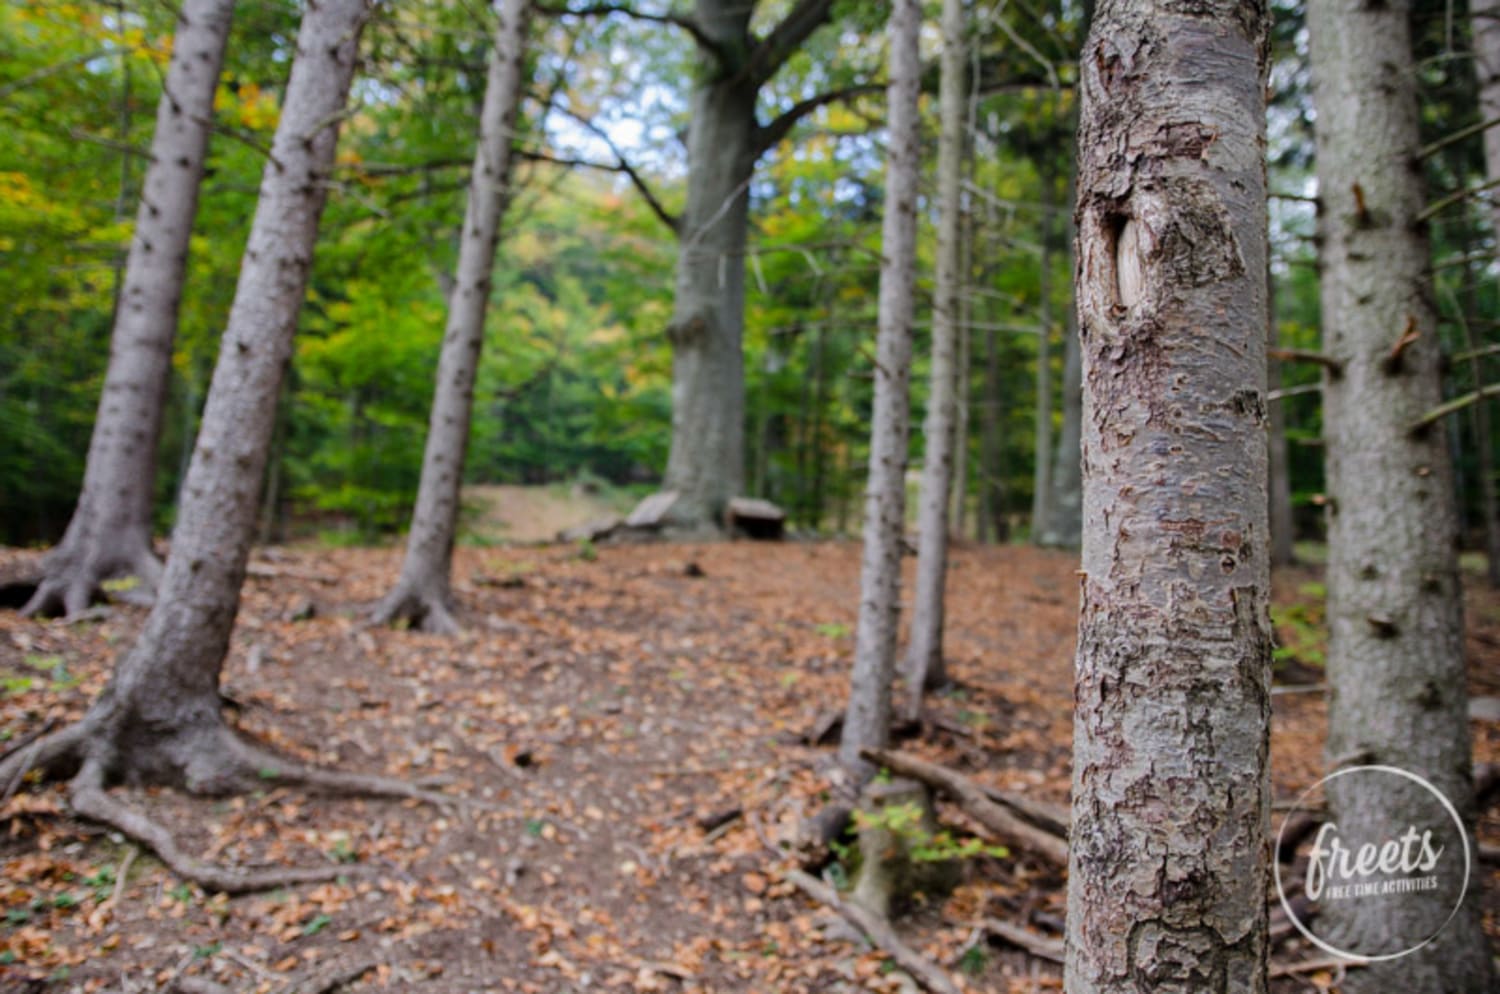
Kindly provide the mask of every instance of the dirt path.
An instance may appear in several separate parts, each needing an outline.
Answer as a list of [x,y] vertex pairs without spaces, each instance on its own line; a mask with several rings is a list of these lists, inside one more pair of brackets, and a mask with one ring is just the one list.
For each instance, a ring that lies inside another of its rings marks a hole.
[[[360,627],[354,609],[378,596],[398,565],[395,551],[313,550],[267,554],[250,583],[224,682],[245,730],[306,759],[435,782],[481,806],[440,810],[408,803],[321,799],[278,788],[222,802],[132,790],[129,798],[172,822],[191,849],[245,864],[346,862],[358,876],[345,883],[229,900],[186,888],[145,855],[113,897],[128,848],[59,816],[55,791],[23,791],[5,807],[0,942],[11,963],[0,977],[56,977],[52,990],[156,991],[177,975],[210,979],[235,991],[271,990],[337,963],[375,964],[349,991],[902,991],[909,983],[779,880],[777,842],[821,803],[829,751],[804,744],[803,734],[843,701],[857,595],[858,548],[851,544],[738,544],[601,548],[591,560],[565,548],[460,550],[457,573],[469,633],[457,640]],[[951,580],[952,664],[962,688],[936,702],[944,728],[919,748],[993,784],[1066,801],[1075,583],[1073,557],[1018,548],[959,550]],[[973,943],[972,923],[987,914],[1046,930],[1062,921],[1062,880],[1048,867],[1024,855],[973,859],[955,895],[918,909],[907,925],[912,942],[980,991],[1058,990],[1058,971],[1002,947]],[[0,610],[1,727],[14,733],[79,713],[144,615],[124,609],[95,624],[34,623]],[[1316,695],[1278,696],[1274,758],[1279,797],[1311,779],[1321,741],[1321,702]],[[1470,608],[1476,645],[1500,645],[1500,611],[1491,597]],[[1500,727],[1480,726],[1481,754],[1500,759]],[[1485,822],[1489,841],[1500,841],[1500,820]]]

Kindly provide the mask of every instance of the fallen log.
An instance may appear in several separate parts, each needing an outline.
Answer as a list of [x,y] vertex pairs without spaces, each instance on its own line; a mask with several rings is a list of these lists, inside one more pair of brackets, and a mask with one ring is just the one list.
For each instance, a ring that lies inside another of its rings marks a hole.
[[[1011,843],[1043,857],[1060,866],[1067,866],[1068,848],[1065,839],[1020,817],[1007,807],[990,799],[985,790],[967,777],[941,766],[905,753],[887,750],[863,749],[861,753],[863,757],[898,774],[920,780],[953,798],[972,817],[1006,843]],[[1026,801],[1027,807],[1042,809],[1036,802]]]
[[980,927],[989,933],[1042,959],[1061,964],[1065,960],[1064,944],[1062,940],[1037,935],[1025,929],[998,919],[986,918],[980,923]]
[[859,906],[842,900],[833,888],[800,870],[790,870],[786,878],[812,898],[836,911],[857,928],[878,948],[884,952],[921,985],[935,994],[960,994],[959,988],[939,967],[903,943],[886,920]]

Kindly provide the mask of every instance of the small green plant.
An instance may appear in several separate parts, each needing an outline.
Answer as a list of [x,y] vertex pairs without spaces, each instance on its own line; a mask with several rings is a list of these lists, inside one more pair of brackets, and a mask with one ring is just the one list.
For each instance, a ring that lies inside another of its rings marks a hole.
[[180,903],[185,904],[191,902],[194,896],[194,890],[192,886],[186,883],[180,883],[167,892],[172,898]]
[[596,546],[592,540],[586,538],[579,541],[576,553],[577,558],[585,562],[592,562],[598,559],[598,551]]
[[222,941],[215,941],[209,944],[194,946],[192,953],[194,959],[199,960],[207,959],[219,953],[223,947]]
[[875,813],[856,811],[853,818],[860,829],[883,829],[904,842],[911,859],[916,862],[942,862],[967,859],[982,855],[1004,858],[1010,855],[1006,847],[990,845],[975,837],[957,838],[946,830],[930,833],[923,825],[923,814],[919,805],[912,802],[888,806]]
[[302,930],[302,935],[306,937],[314,935],[328,926],[332,920],[329,915],[320,913],[305,924]]
[[815,626],[815,631],[822,636],[832,639],[840,639],[848,636],[851,630],[847,624],[835,622],[819,624]]
[[990,957],[987,951],[983,946],[976,944],[967,948],[960,957],[958,961],[958,966],[961,972],[971,977],[977,977],[983,974],[988,966]]
[[1272,618],[1280,643],[1273,651],[1273,662],[1297,661],[1305,665],[1320,667],[1324,665],[1327,636],[1325,614],[1326,587],[1321,582],[1307,582],[1298,587],[1299,600],[1285,607],[1272,606]]
[[343,864],[358,862],[358,855],[353,848],[350,839],[345,835],[339,835],[334,840],[332,845],[328,851],[329,855],[337,862]]

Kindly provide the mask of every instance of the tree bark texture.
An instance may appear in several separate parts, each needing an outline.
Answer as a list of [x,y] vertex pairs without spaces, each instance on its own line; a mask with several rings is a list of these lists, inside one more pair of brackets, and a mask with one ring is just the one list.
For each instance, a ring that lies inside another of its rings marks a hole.
[[947,681],[943,655],[944,600],[947,560],[949,498],[953,480],[957,410],[959,315],[961,287],[961,183],[963,162],[965,94],[966,18],[963,0],[944,0],[942,10],[943,47],[941,56],[938,182],[939,222],[933,319],[929,402],[923,430],[925,448],[918,523],[919,545],[915,596],[907,660],[909,717],[919,716],[924,690]]
[[[1307,6],[1320,198],[1323,351],[1340,364],[1340,375],[1325,374],[1323,398],[1329,504],[1328,621],[1329,725],[1326,751],[1331,763],[1387,764],[1421,776],[1449,798],[1472,829],[1472,796],[1460,585],[1455,552],[1458,519],[1443,425],[1412,431],[1412,423],[1442,400],[1438,324],[1428,287],[1429,247],[1420,215],[1425,199],[1418,158],[1418,116],[1407,1],[1329,0]],[[1343,987],[1354,994],[1408,990],[1462,994],[1493,990],[1493,973],[1473,889],[1461,909],[1430,944],[1414,953],[1352,971]],[[1412,944],[1442,924],[1459,881],[1442,878],[1432,900],[1326,902],[1319,923],[1339,948],[1371,951]],[[1428,808],[1420,787],[1387,793],[1344,789],[1355,777],[1329,783],[1329,804],[1342,836],[1354,839],[1367,827],[1409,810],[1417,821]]]
[[76,613],[86,608],[105,580],[134,575],[140,596],[153,595],[162,571],[152,548],[153,483],[164,400],[178,320],[178,311],[213,113],[213,103],[235,0],[185,0],[179,11],[172,52],[158,108],[148,167],[115,315],[110,358],[90,444],[79,501],[61,543],[46,557],[43,580],[24,610],[26,614]]
[[165,782],[209,792],[228,789],[246,773],[229,745],[220,714],[219,677],[239,605],[240,589],[250,549],[277,396],[304,295],[336,144],[338,124],[355,66],[359,35],[371,8],[370,0],[317,0],[308,4],[298,35],[297,51],[208,397],[159,595],[140,637],[119,662],[111,681],[83,721],[88,759],[129,782]]
[[493,42],[457,267],[437,374],[421,476],[402,568],[395,586],[374,610],[375,619],[385,624],[400,618],[429,631],[451,633],[457,629],[452,613],[451,572],[465,458],[469,438],[474,388],[485,331],[485,320],[509,176],[516,115],[520,97],[531,0],[495,0]]
[[889,18],[888,123],[885,212],[883,217],[875,391],[864,526],[860,602],[856,630],[856,651],[839,755],[841,763],[859,782],[867,779],[875,770],[860,754],[860,748],[883,748],[888,744],[896,635],[899,621],[899,587],[904,520],[915,263],[916,216],[920,157],[918,125],[918,100],[921,69],[918,48],[921,14],[919,0],[894,0]]
[[1077,304],[1083,347],[1083,572],[1075,687],[1075,729],[1065,985],[1070,994],[1169,992],[1257,994],[1266,990],[1269,795],[1267,770],[1271,641],[1266,513],[1264,95],[1269,18],[1265,3],[1103,0],[1083,54],[1079,168]]

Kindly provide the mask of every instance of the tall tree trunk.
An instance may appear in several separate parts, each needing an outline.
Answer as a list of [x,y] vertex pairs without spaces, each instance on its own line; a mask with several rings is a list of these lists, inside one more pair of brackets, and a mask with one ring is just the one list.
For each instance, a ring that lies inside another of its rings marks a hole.
[[257,781],[257,770],[222,722],[219,677],[239,606],[240,590],[250,550],[278,392],[304,295],[336,144],[339,122],[356,61],[358,39],[372,0],[321,0],[306,7],[283,105],[190,468],[158,598],[135,645],[120,658],[112,678],[81,723],[52,741],[35,765],[58,765],[74,759],[94,781],[109,778],[180,785],[194,791],[217,792]]
[[1003,543],[1010,539],[1005,503],[1005,464],[1004,441],[1002,434],[1003,414],[1000,345],[997,329],[991,327],[985,330],[985,363],[980,411],[979,501],[977,535],[980,541]]
[[961,182],[964,136],[964,87],[967,26],[963,0],[943,0],[940,94],[941,124],[938,167],[938,197],[939,217],[929,402],[923,430],[925,446],[918,521],[919,544],[915,598],[906,666],[908,681],[907,717],[919,717],[924,692],[947,681],[943,655],[944,600],[947,561],[949,497],[953,478],[958,366],[959,310],[961,290]]
[[189,245],[213,111],[213,102],[235,0],[185,0],[180,9],[171,57],[158,109],[148,168],[112,332],[111,353],[92,437],[78,505],[61,542],[46,558],[42,583],[23,611],[28,614],[74,613],[86,608],[104,580],[133,575],[139,580],[138,594],[149,600],[162,574],[151,544],[152,508],[158,441]]
[[921,70],[918,48],[921,14],[919,0],[893,0],[889,21],[888,139],[880,274],[877,354],[861,572],[861,595],[856,632],[856,652],[839,754],[842,765],[860,783],[875,772],[859,754],[862,747],[883,747],[888,744],[896,636],[898,625],[909,418],[916,221],[919,170],[918,103]]
[[[1307,5],[1320,197],[1323,351],[1340,363],[1341,375],[1325,375],[1323,398],[1329,500],[1328,625],[1329,725],[1326,751],[1331,765],[1376,764],[1399,768],[1427,780],[1451,801],[1472,833],[1473,812],[1461,593],[1455,548],[1458,518],[1443,425],[1412,431],[1413,422],[1442,400],[1437,322],[1427,286],[1429,258],[1418,157],[1418,111],[1409,27],[1410,5],[1403,0],[1330,2]],[[1490,954],[1480,923],[1477,887],[1444,926],[1463,880],[1452,864],[1461,846],[1453,845],[1436,887],[1391,901],[1335,900],[1325,902],[1317,925],[1338,949],[1379,955],[1437,934],[1416,952],[1353,970],[1342,985],[1348,992],[1432,991],[1465,994],[1494,990]],[[1329,781],[1326,791],[1339,836],[1356,846],[1392,823],[1421,823],[1431,812],[1422,788],[1361,792],[1352,777]]]
[[1066,985],[1071,994],[1201,991],[1260,994],[1266,990],[1270,681],[1269,573],[1266,547],[1264,94],[1269,16],[1264,2],[1200,4],[1102,0],[1081,63],[1078,310],[1084,348],[1084,570],[1078,638]]
[[[1471,0],[1472,35],[1478,81],[1481,119],[1485,121],[1500,121],[1500,0]],[[1482,481],[1486,544],[1488,557],[1487,578],[1492,587],[1500,586],[1500,520],[1497,516],[1492,469]],[[1484,132],[1484,147],[1487,181],[1500,183],[1500,126],[1491,125]],[[1500,240],[1500,200],[1490,199],[1492,234]],[[1489,414],[1481,400],[1476,417],[1484,435],[1489,436]],[[1492,462],[1492,454],[1483,448],[1480,455]],[[1480,365],[1476,359],[1476,377]],[[1482,385],[1476,380],[1476,388]]]
[[1063,414],[1052,478],[1053,499],[1041,543],[1048,546],[1075,548],[1080,545],[1082,528],[1081,434],[1082,430],[1082,348],[1076,321],[1070,312],[1065,328],[1063,392],[1062,400]]
[[510,170],[514,124],[520,99],[530,0],[495,0],[493,11],[496,20],[456,274],[439,362],[420,481],[402,568],[395,586],[374,609],[373,618],[382,624],[402,618],[429,632],[455,633],[451,585],[452,557],[471,420],[474,386],[482,347],[496,251]]
[[[1269,403],[1268,464],[1268,499],[1271,566],[1283,567],[1295,564],[1295,525],[1291,495],[1289,454],[1285,423],[1285,401]],[[1275,304],[1276,299],[1274,279],[1268,264],[1267,271],[1268,304],[1267,341],[1269,348],[1277,348],[1279,335]],[[1273,359],[1268,361],[1267,383],[1269,392],[1281,389],[1281,363]]]
[[[668,333],[673,346],[673,392],[672,437],[664,486],[680,494],[672,518],[685,527],[716,527],[728,499],[742,490],[744,467],[744,400],[743,338],[745,255],[748,233],[748,190],[755,162],[756,88],[733,74],[701,67],[691,103],[687,205],[680,223],[681,245],[676,276],[674,313]],[[748,29],[749,9],[705,23],[724,24],[723,44],[737,44]],[[704,60],[717,67],[717,60],[707,55]]]
[[666,332],[673,346],[672,437],[663,487],[678,494],[667,523],[686,531],[719,531],[726,501],[744,488],[745,396],[743,359],[744,281],[748,227],[749,188],[757,159],[819,102],[807,100],[764,126],[755,114],[759,92],[803,41],[829,19],[833,0],[798,0],[779,23],[759,37],[750,30],[755,3],[742,0],[697,0],[690,22],[698,39],[699,62],[695,68],[688,142],[687,203],[675,226],[680,239],[673,316]]
[[[1044,209],[1039,274],[1039,333],[1037,337],[1034,458],[1033,471],[1033,497],[1030,522],[1030,537],[1033,544],[1040,544],[1046,529],[1052,502],[1051,470],[1052,450],[1052,400],[1051,337],[1053,313],[1051,297],[1051,278],[1053,241],[1051,211]],[[1043,169],[1042,174],[1044,207],[1049,209],[1052,200],[1050,169]]]

